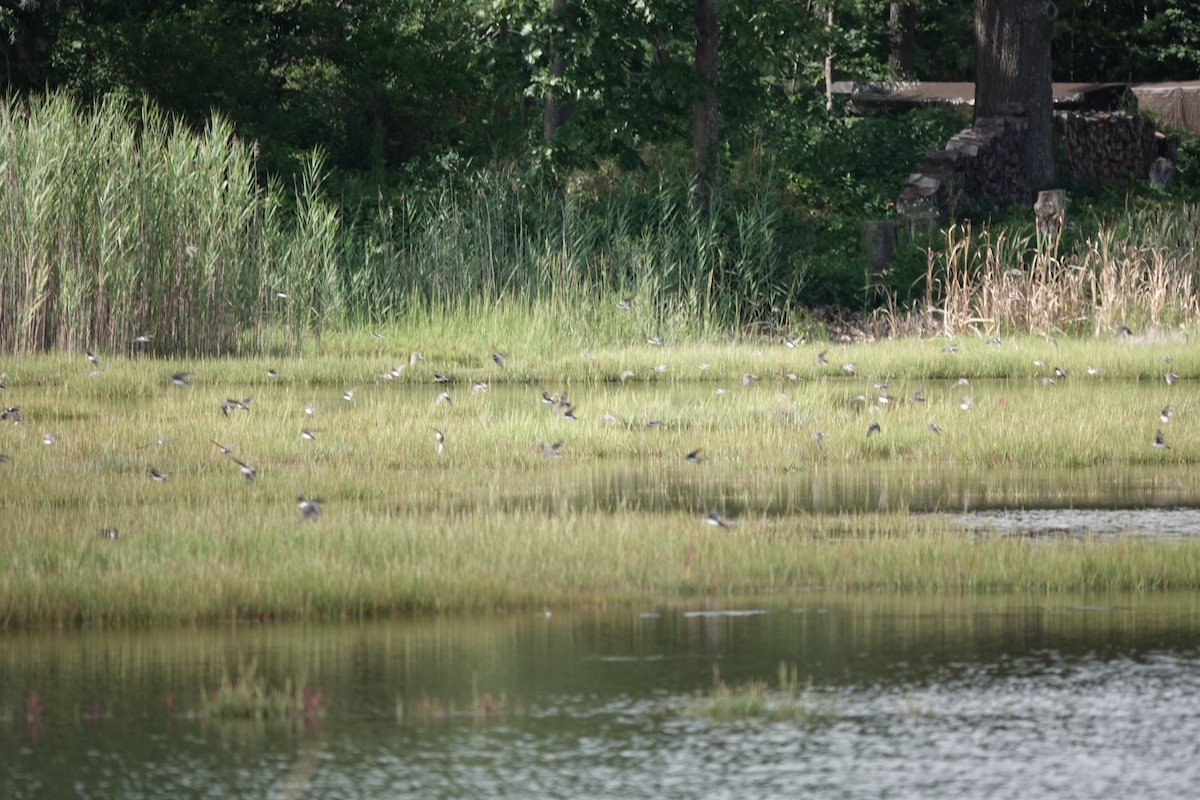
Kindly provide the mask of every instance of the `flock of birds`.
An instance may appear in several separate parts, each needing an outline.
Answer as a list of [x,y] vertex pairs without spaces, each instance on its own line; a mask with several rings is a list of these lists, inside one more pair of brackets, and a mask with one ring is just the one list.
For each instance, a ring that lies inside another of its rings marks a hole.
[[[566,391],[553,395],[543,388],[540,392],[542,402],[552,407],[557,416],[566,421],[576,421],[575,408]],[[255,483],[258,469],[235,456],[232,446],[209,439],[219,452],[234,464],[247,484]],[[874,410],[897,402],[887,391],[887,381],[874,381],[874,399],[859,394],[850,402],[867,404]],[[321,501],[297,494],[296,507],[301,522],[316,522],[322,514]],[[224,416],[250,410],[253,394],[242,398],[227,398],[219,403],[219,409]],[[564,441],[536,442],[535,451],[545,458],[561,458]],[[0,414],[0,422],[22,425],[20,406],[4,406]],[[735,524],[713,509],[702,519],[705,524],[721,529]],[[193,373],[184,371],[172,374],[168,381],[172,387],[182,388],[192,386]],[[168,481],[172,474],[149,464],[146,472],[152,480],[160,483]],[[1054,367],[1051,374],[1041,378],[1043,385],[1051,385],[1068,377],[1065,369]],[[101,376],[100,357],[88,350],[85,356],[92,366],[90,377]],[[490,354],[490,361],[499,369],[505,369],[510,356],[506,351]],[[1169,367],[1162,377],[1168,386],[1173,386],[1180,377],[1169,369],[1172,359],[1165,355],[1161,358]],[[686,462],[699,465],[704,461],[703,450],[698,448],[683,455]],[[382,382],[400,378],[406,366],[402,365],[377,376]],[[442,456],[447,439],[442,431],[434,429],[436,453]],[[1159,427],[1151,444],[1157,449],[1171,449]],[[305,441],[315,441],[322,429],[304,427],[299,433]],[[926,403],[920,388],[903,400],[906,405]],[[829,364],[827,350],[822,350],[812,360],[813,367],[819,368]],[[444,373],[434,371],[431,377],[436,385],[449,385],[454,381]],[[881,434],[883,428],[874,418],[867,427],[866,438]],[[345,390],[340,397],[347,403],[356,403],[357,386]],[[817,448],[824,448],[826,434],[815,430],[810,437]],[[101,538],[116,539],[120,536],[115,528],[105,528],[96,533]],[[490,390],[488,381],[478,381],[472,384],[472,395]],[[964,412],[972,409],[973,397],[964,393],[958,405]],[[1164,424],[1169,422],[1174,409],[1168,404],[1160,411],[1159,420]],[[425,362],[424,355],[414,350],[409,356],[408,367]],[[160,438],[140,446],[139,450],[165,446],[169,440]],[[435,404],[453,404],[453,398],[447,390],[436,397]],[[619,310],[629,311],[632,307],[633,297],[624,297],[617,304]],[[665,423],[652,418],[643,425],[647,431],[661,428]],[[757,382],[758,376],[748,372],[741,375],[744,387]],[[855,375],[858,369],[854,363],[843,363],[840,370],[848,375]],[[943,429],[931,420],[924,425],[931,433],[940,435]],[[46,446],[53,446],[58,438],[46,432],[41,439]],[[801,341],[785,336],[783,342],[787,348],[797,348]],[[617,377],[623,383],[636,374],[631,370],[624,370]],[[135,344],[144,345],[152,340],[150,335],[136,337]],[[270,368],[266,374],[272,381],[281,377],[279,371]],[[7,373],[0,373],[0,390],[6,389]],[[955,386],[970,387],[970,380],[960,377]],[[652,346],[661,346],[661,338],[651,337],[646,340]],[[1100,377],[1100,370],[1090,367],[1086,370],[1091,377]],[[957,353],[957,345],[943,347],[943,353]],[[1045,370],[1046,361],[1036,358],[1034,366]],[[606,414],[600,419],[605,422],[617,422],[616,417]],[[986,345],[1000,345],[999,338],[987,338]],[[800,376],[786,372],[786,379],[797,382]],[[666,372],[666,363],[651,368],[657,372]],[[0,465],[11,462],[8,456],[0,453]],[[317,410],[310,405],[303,410],[311,416]],[[583,350],[581,357],[590,362],[591,355]],[[709,369],[710,365],[702,363],[697,366],[702,371]],[[723,394],[725,390],[717,387],[716,394]],[[375,333],[374,338],[383,339],[382,334]]]

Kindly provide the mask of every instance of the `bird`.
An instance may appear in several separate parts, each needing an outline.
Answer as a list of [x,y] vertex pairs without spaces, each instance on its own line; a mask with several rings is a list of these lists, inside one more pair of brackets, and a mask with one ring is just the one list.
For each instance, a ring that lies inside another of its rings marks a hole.
[[93,364],[98,367],[100,366],[100,361],[99,357],[94,354],[90,351],[86,351],[86,356],[89,361]]
[[435,429],[434,433],[436,445],[436,451],[439,456],[443,454],[444,449],[445,437],[441,431]]
[[247,484],[253,483],[256,478],[256,469],[242,461],[231,455],[230,458],[238,465],[239,469],[243,475]]
[[960,400],[959,407],[964,411],[968,411],[972,407],[973,399],[972,395],[964,395]]
[[99,538],[109,540],[119,540],[119,531],[115,528],[102,528],[96,532],[96,537]]
[[253,394],[242,400],[232,399],[234,398],[227,399],[220,404],[220,408],[227,417],[231,411],[238,410],[249,410],[249,404],[253,398]]
[[569,421],[576,421],[577,419],[574,412],[574,405],[568,405],[562,413],[562,419]]
[[156,446],[161,447],[165,446],[172,440],[161,438],[159,438],[142,445],[140,445],[138,449],[145,449]]
[[358,387],[354,387],[344,391],[342,395],[342,399],[347,402],[355,403],[355,393]]
[[490,384],[487,382],[475,382],[472,387],[471,395],[474,395],[488,392],[490,389]]
[[297,506],[299,513],[301,522],[316,522],[321,514],[321,509],[317,501],[308,499],[302,494],[297,494]]
[[628,379],[634,377],[635,373],[631,370],[623,370],[618,376],[620,381],[624,382]]
[[686,454],[685,459],[688,463],[698,464],[702,464],[702,449],[696,449]]
[[1179,377],[1176,373],[1172,372],[1166,372],[1163,377],[1168,386],[1172,386],[1175,384]]
[[1123,324],[1119,324],[1114,331],[1114,335],[1123,337],[1128,336],[1133,336],[1133,331],[1129,327]]
[[51,446],[55,444],[57,440],[56,436],[50,433],[44,433],[42,438],[43,444],[47,446]]
[[811,439],[818,448],[822,450],[824,446],[825,434],[819,431],[814,431],[811,435]]
[[170,477],[171,473],[167,472],[161,472],[152,465],[148,467],[148,474],[155,482],[166,482]]
[[1161,430],[1156,430],[1153,446],[1160,449],[1170,449],[1169,445],[1165,443],[1164,435]]
[[453,405],[453,401],[451,395],[447,392],[441,392],[435,400],[435,405],[439,405],[443,403],[449,405]]
[[659,420],[649,420],[645,426],[645,430],[654,430],[662,428],[665,424]]
[[18,424],[21,422],[20,415],[20,407],[5,407],[3,411],[0,414],[0,421],[10,421],[14,424]]
[[564,441],[560,440],[548,445],[539,441],[534,449],[544,458],[560,458],[562,455],[561,449]]
[[10,463],[10,460],[8,456],[0,453],[0,465],[2,465]]
[[1056,379],[1061,380],[1065,380],[1068,376],[1067,372],[1063,369],[1059,367],[1055,367],[1053,371]]
[[133,340],[135,344],[147,344],[151,342],[154,336],[150,334],[143,334],[139,335]]
[[0,373],[0,390],[6,389],[7,373]]
[[425,361],[423,354],[418,351],[411,351],[409,357],[409,366],[414,366],[418,363],[424,363]]
[[1002,341],[999,337],[988,337],[985,341],[985,345],[992,346],[997,346],[1001,345]]
[[1165,424],[1168,423],[1173,412],[1172,406],[1168,405],[1161,410],[1160,415],[1160,421]]
[[856,365],[851,362],[847,362],[842,365],[841,368],[844,371],[851,374],[855,373],[856,369]]
[[194,376],[191,372],[179,372],[172,375],[170,379],[172,385],[179,387],[188,386]]
[[268,369],[266,373],[267,378],[274,380],[280,378],[280,374],[277,370],[273,369]]
[[661,374],[665,373],[669,366],[665,363],[660,363],[652,368],[654,372]]
[[752,373],[744,373],[742,376],[742,386],[749,386],[753,384],[758,381],[758,376]]
[[440,372],[434,372],[432,378],[434,383],[442,384],[451,382],[451,378],[445,374]]
[[715,510],[710,510],[703,520],[705,524],[719,528],[725,528],[730,527],[730,523],[723,519],[721,515]]
[[918,388],[915,392],[906,399],[906,404],[916,404],[925,403],[926,399],[923,393],[922,389]]
[[634,296],[625,296],[618,301],[616,305],[619,310],[624,310],[626,311],[631,309],[634,298]]
[[881,434],[882,430],[880,424],[876,421],[872,421],[868,427],[867,432],[867,438],[869,439],[873,434],[877,433]]
[[491,359],[499,368],[504,369],[506,366],[506,361],[510,355],[506,352],[496,352],[491,354]]
[[223,455],[230,455],[233,451],[232,445],[224,445],[220,443],[213,439],[208,440],[217,447],[219,451]]
[[821,351],[814,357],[813,362],[813,366],[818,366],[825,365],[829,363],[826,357],[827,351]]
[[790,349],[795,349],[803,340],[799,338],[793,338],[788,334],[784,334],[783,338],[785,346]]
[[315,429],[303,428],[300,432],[301,437],[307,441],[316,441],[316,434],[322,430],[320,429]]
[[647,344],[653,346],[662,346],[662,339],[658,337],[648,337],[646,340]]
[[1103,375],[1103,371],[1100,369],[1093,366],[1088,366],[1086,369],[1087,374],[1092,377],[1099,377]]
[[934,422],[928,422],[925,427],[930,431],[935,434],[941,434],[942,430],[938,424]]

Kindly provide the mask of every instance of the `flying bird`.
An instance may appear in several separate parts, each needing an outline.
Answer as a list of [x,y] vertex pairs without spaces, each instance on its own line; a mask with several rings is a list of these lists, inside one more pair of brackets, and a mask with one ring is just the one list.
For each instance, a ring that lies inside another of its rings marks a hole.
[[685,459],[688,463],[698,464],[702,464],[702,449],[696,449],[686,454]]
[[877,433],[881,433],[881,425],[876,421],[872,421],[868,427],[867,432],[867,438],[869,439],[873,434]]
[[148,469],[149,476],[156,482],[166,482],[170,477],[171,473],[158,471],[152,464]]
[[705,524],[719,528],[725,528],[730,527],[731,523],[726,521],[716,510],[711,510],[703,520]]
[[1156,430],[1153,446],[1160,449],[1170,449],[1170,446],[1165,441],[1164,436],[1161,430]]
[[179,372],[172,375],[170,380],[173,385],[179,387],[188,386],[194,376],[191,372]]
[[256,478],[256,469],[242,461],[231,455],[230,458],[238,465],[239,469],[244,477],[247,484],[253,483]]

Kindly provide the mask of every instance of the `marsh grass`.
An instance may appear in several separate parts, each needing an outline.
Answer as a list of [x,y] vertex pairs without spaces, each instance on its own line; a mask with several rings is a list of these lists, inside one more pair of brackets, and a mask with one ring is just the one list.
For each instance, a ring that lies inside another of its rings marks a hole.
[[813,695],[811,679],[801,687],[797,666],[780,662],[777,674],[777,686],[773,691],[762,679],[754,679],[732,686],[721,680],[719,666],[713,666],[713,685],[706,693],[699,693],[690,698],[684,711],[689,715],[723,721],[751,719],[820,721],[832,719],[837,715],[831,706],[817,703]]
[[1101,225],[1095,233],[1069,244],[1059,240],[1045,240],[1010,229],[974,229],[969,225],[946,228],[942,246],[928,250],[923,299],[911,315],[897,314],[893,305],[885,313],[893,331],[944,335],[1017,333],[1110,336],[1122,325],[1136,330],[1181,328],[1192,329],[1200,319],[1200,287],[1196,283],[1200,270],[1200,236],[1193,221],[1197,209],[1187,205],[1131,209]]
[[468,719],[478,724],[493,722],[502,718],[523,714],[525,710],[519,704],[510,706],[506,692],[501,691],[498,695],[488,691],[480,692],[478,684],[478,676],[472,674],[471,699],[464,705],[457,704],[455,700],[431,695],[426,692],[420,693],[416,700],[405,701],[398,693],[396,700],[396,719],[401,723],[413,720],[428,723],[439,720]]
[[283,719],[301,717],[311,718],[325,715],[326,699],[322,690],[311,688],[307,682],[285,679],[283,687],[270,686],[257,672],[257,661],[239,661],[234,675],[222,664],[222,673],[217,687],[201,691],[198,711],[199,717],[211,719]]
[[[1005,537],[972,537],[950,516],[919,516],[868,505],[876,490],[833,513],[811,509],[830,478],[888,467],[878,480],[884,492],[1000,467],[1035,470],[1089,466],[1144,471],[1162,488],[1184,483],[1200,449],[1200,428],[1187,384],[1200,374],[1200,355],[1191,347],[1155,343],[1006,340],[999,348],[968,341],[952,356],[937,341],[850,347],[836,354],[859,364],[855,378],[811,366],[812,348],[672,346],[603,350],[559,374],[559,361],[514,352],[502,371],[481,351],[460,351],[414,336],[402,351],[424,347],[427,359],[388,382],[374,377],[394,361],[392,354],[187,362],[104,356],[104,375],[90,379],[86,359],[62,355],[25,357],[0,365],[9,374],[3,402],[21,407],[23,424],[0,426],[0,471],[0,625],[137,624],[225,620],[356,618],[386,614],[622,603],[660,597],[723,596],[818,589],[1039,592],[1200,588],[1200,541],[1159,542],[1128,538],[1033,543]],[[614,380],[621,366],[655,360],[712,362],[710,383],[650,371],[634,383]],[[558,374],[549,391],[569,391],[579,419],[570,423],[541,402],[537,381]],[[1052,357],[1075,377],[1043,387],[1029,357]],[[301,523],[294,498],[300,493],[320,501],[323,513],[315,523]],[[209,440],[234,445],[234,455],[258,469],[251,484]],[[759,366],[760,382],[740,385],[748,362],[802,372],[797,382]],[[453,404],[437,403],[432,371],[452,371]],[[872,376],[888,378],[893,404],[854,400],[874,390]],[[952,382],[959,372],[1005,374],[962,389]],[[249,396],[250,410],[221,414],[221,400]],[[1170,388],[1160,378],[1167,352],[1182,382]],[[735,522],[724,530],[702,524],[714,507]],[[184,368],[196,374],[190,386],[172,387],[168,376]],[[472,395],[468,386],[479,378],[496,383],[490,392]],[[1164,428],[1171,450],[1150,446],[1157,427]],[[548,458],[535,446],[559,441],[561,458]],[[172,476],[161,484],[147,476],[150,464]],[[688,464],[682,456],[700,447],[704,463]],[[1170,424],[1157,421],[1161,407],[1176,407]],[[865,438],[870,420],[880,421],[883,434]],[[1087,378],[1084,365],[1093,361],[1106,372]],[[925,404],[902,402],[920,386]],[[340,399],[349,386],[359,387],[353,404]],[[967,391],[975,396],[970,412],[958,407]],[[445,432],[444,451],[436,451],[434,429]],[[300,437],[304,427],[319,429],[315,442]],[[96,536],[110,527],[120,531],[116,541]]]

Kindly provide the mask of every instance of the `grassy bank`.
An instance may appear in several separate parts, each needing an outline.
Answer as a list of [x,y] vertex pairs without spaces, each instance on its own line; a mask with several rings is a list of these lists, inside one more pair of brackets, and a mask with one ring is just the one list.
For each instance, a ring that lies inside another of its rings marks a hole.
[[[168,361],[100,355],[100,371],[83,357],[43,356],[7,360],[4,405],[18,408],[22,424],[0,427],[0,623],[9,626],[78,623],[140,624],[258,618],[342,618],[394,613],[546,607],[823,589],[937,592],[1067,592],[1200,588],[1200,541],[1150,541],[1136,537],[1064,539],[975,536],[954,516],[868,510],[879,487],[852,481],[857,472],[879,475],[886,494],[996,469],[1047,470],[1094,467],[1143,475],[1155,492],[1186,484],[1200,444],[1190,387],[1200,373],[1200,351],[1175,337],[1136,335],[1111,341],[963,340],[949,353],[945,340],[789,348],[777,343],[641,345],[554,356],[535,332],[522,344],[488,338],[509,331],[463,328],[465,341],[449,345],[434,332],[414,328],[323,341],[331,353],[284,360]],[[826,486],[870,495],[831,510],[805,495]],[[569,394],[575,420],[541,401],[541,389]],[[320,518],[302,521],[296,495],[318,500]],[[1024,502],[997,484],[991,501]],[[728,527],[704,523],[714,509]],[[192,374],[185,386],[170,381],[180,371]],[[1170,448],[1152,446],[1158,428]],[[508,351],[503,369],[488,356]],[[231,397],[249,406],[221,410]],[[252,483],[234,459],[255,470]],[[812,363],[823,349],[831,364]]]

